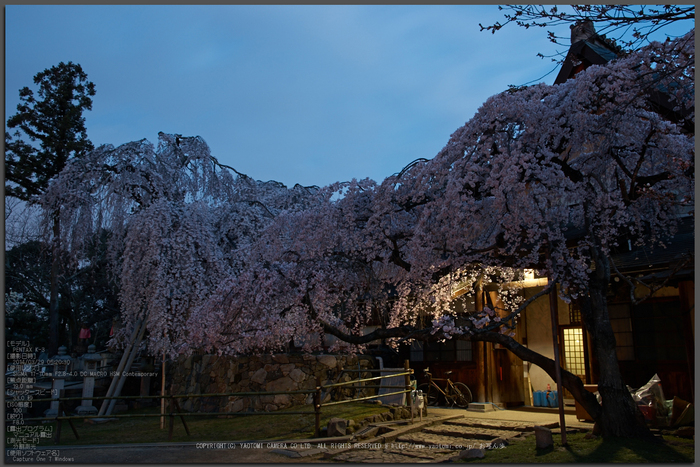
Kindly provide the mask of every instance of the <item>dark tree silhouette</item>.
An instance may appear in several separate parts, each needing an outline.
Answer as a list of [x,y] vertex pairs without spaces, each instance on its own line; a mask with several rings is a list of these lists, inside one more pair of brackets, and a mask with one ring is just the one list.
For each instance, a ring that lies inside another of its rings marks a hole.
[[[27,87],[20,89],[20,103],[17,107],[18,112],[7,120],[7,129],[15,129],[15,133],[5,132],[5,157],[6,195],[15,197],[33,204],[39,203],[39,196],[45,193],[50,183],[63,169],[70,158],[82,156],[94,148],[87,136],[83,112],[92,108],[92,98],[95,94],[95,85],[87,80],[87,75],[78,64],[62,62],[35,75],[34,82],[39,87],[36,97],[33,91]],[[49,314],[49,352],[54,355],[58,348],[60,252],[60,203],[42,206],[52,219],[52,256]]]
[[[531,27],[550,28],[567,24],[571,27],[585,22],[592,25],[599,34],[606,35],[615,40],[621,48],[636,49],[648,43],[650,35],[671,24],[681,21],[693,21],[689,28],[694,28],[694,5],[571,5],[571,10],[564,10],[555,6],[543,5],[507,5],[498,8],[506,11],[504,24],[498,22],[489,26],[480,25],[482,31],[486,30],[494,33],[510,23],[529,29]],[[569,36],[557,36],[553,31],[547,31],[549,40],[555,44],[568,46]],[[633,32],[628,40],[622,37],[629,31]]]

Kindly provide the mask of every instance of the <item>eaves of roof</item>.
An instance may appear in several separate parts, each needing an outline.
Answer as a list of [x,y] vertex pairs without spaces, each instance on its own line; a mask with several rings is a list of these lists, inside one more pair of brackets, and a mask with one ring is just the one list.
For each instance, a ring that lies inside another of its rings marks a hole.
[[[673,267],[686,259],[689,254],[694,255],[694,248],[695,244],[694,235],[694,224],[690,218],[686,221],[682,222],[677,233],[672,237],[663,240],[665,247],[655,246],[654,248],[646,246],[635,248],[630,251],[616,253],[612,255],[612,260],[620,272],[643,272],[655,269]],[[692,264],[688,266],[692,269]]]
[[617,58],[617,54],[612,51],[606,47],[601,45],[594,42],[584,41],[586,46],[583,50],[583,56],[590,61],[595,64],[601,64],[606,63],[616,58]]
[[567,57],[558,75],[553,84],[560,84],[573,77],[575,68],[574,59],[584,60],[592,64],[605,64],[617,57],[617,54],[604,46],[590,41],[583,40],[575,43],[570,47]]

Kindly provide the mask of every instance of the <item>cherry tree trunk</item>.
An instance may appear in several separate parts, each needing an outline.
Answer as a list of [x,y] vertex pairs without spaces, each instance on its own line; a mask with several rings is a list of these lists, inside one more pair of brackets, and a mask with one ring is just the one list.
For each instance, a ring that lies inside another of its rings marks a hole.
[[[121,359],[111,383],[105,397],[118,397],[123,386],[126,377],[124,375],[130,368],[134,360],[146,329],[146,315],[142,319],[137,322],[132,332],[129,342],[125,348]],[[110,415],[113,410],[116,403],[116,399],[105,399],[101,405],[98,416]]]
[[593,349],[599,365],[599,373],[598,390],[602,399],[602,409],[594,419],[601,429],[604,437],[652,438],[653,437],[623,380],[616,352],[616,341],[609,318],[606,295],[610,277],[610,266],[608,258],[597,248],[592,248],[596,267],[591,276],[589,295],[583,298],[581,308],[583,321],[592,340]]
[[60,261],[59,257],[60,245],[60,212],[57,208],[53,216],[53,238],[51,251],[52,262],[51,266],[50,283],[49,320],[49,330],[48,353],[52,356],[57,354],[59,345],[59,299],[58,294],[59,286],[58,282],[59,276]]
[[[127,377],[126,374],[130,369],[138,353],[139,347],[144,336],[147,326],[145,319],[140,324],[140,328],[136,339],[127,354],[126,350],[122,359],[127,358],[123,371],[114,378],[118,380],[111,396],[116,397],[120,396],[121,391],[125,383]],[[106,416],[111,415],[117,402],[117,399],[111,399],[104,414]]]

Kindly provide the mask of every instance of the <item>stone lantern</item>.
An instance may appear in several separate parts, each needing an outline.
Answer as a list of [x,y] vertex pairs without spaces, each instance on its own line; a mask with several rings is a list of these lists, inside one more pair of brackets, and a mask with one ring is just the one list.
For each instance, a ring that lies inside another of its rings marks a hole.
[[[51,397],[57,399],[60,397],[60,393],[64,388],[65,379],[69,376],[69,372],[72,361],[71,357],[67,353],[67,349],[64,345],[58,348],[58,354],[48,361],[51,365],[50,373],[52,376],[52,382]],[[59,400],[51,402],[50,408],[43,413],[47,417],[53,417],[58,416]]]
[[82,397],[83,399],[80,406],[76,407],[76,413],[79,415],[93,415],[98,413],[98,409],[93,406],[92,398],[94,393],[95,379],[98,369],[98,363],[102,361],[102,357],[96,353],[96,349],[95,345],[90,345],[88,348],[88,353],[83,356],[84,366],[84,370],[82,373],[84,377]]

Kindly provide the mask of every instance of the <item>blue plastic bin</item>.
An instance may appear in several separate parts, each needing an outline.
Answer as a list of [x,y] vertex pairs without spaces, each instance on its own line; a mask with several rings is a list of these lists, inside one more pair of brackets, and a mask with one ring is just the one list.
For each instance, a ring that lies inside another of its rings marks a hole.
[[535,407],[539,407],[543,406],[543,403],[544,395],[543,391],[534,391],[533,394],[533,402]]
[[550,391],[547,395],[547,405],[550,407],[558,407],[558,392],[556,391]]

